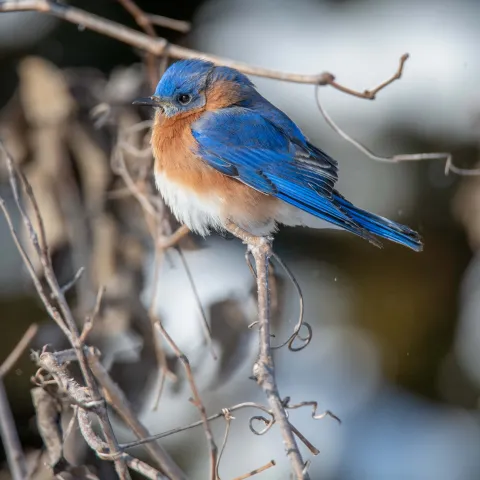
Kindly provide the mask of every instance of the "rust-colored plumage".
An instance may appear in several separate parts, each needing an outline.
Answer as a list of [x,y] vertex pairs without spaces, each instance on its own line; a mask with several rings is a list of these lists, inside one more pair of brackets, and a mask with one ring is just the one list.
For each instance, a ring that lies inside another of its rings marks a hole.
[[240,225],[247,226],[252,223],[258,228],[269,223],[271,218],[275,218],[280,202],[275,198],[257,191],[233,178],[220,173],[195,154],[197,147],[196,142],[191,132],[191,126],[205,112],[227,107],[241,99],[240,94],[226,82],[219,82],[206,92],[206,103],[203,107],[167,118],[160,111],[156,111],[151,141],[155,160],[154,170],[156,178],[162,178],[197,197],[199,201],[209,202],[214,198],[219,204],[219,214],[224,218],[235,218]]

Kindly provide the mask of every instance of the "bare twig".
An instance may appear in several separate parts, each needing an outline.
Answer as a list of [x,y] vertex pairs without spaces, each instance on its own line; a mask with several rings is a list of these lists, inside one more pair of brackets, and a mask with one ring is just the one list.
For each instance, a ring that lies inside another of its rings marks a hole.
[[263,466],[251,471],[248,473],[235,478],[234,480],[244,480],[251,477],[263,472],[268,469],[276,465],[275,461],[273,460],[272,460]]
[[[150,19],[140,7],[132,0],[118,0],[121,5],[132,15],[139,27],[143,29],[146,34],[155,39],[157,36],[154,28]],[[159,74],[157,66],[157,57],[152,53],[147,53],[146,58],[146,64],[151,88],[154,89],[159,78]]]
[[0,378],[3,378],[13,367],[20,357],[28,347],[31,342],[36,334],[38,330],[38,324],[32,324],[27,330],[12,352],[8,356],[4,361],[0,367]]
[[458,175],[463,176],[476,176],[480,175],[480,169],[467,169],[455,166],[453,163],[452,155],[448,155],[448,156],[445,167],[445,174],[452,172]]
[[219,469],[221,459],[227,442],[230,431],[231,422],[234,418],[228,409],[224,409],[222,410],[226,425],[225,430],[224,438],[218,455],[217,462],[215,470],[216,480],[220,480]]
[[[330,73],[324,73],[309,75],[286,72],[263,68],[186,48],[181,46],[168,43],[166,39],[158,37],[154,38],[120,24],[68,5],[46,0],[4,0],[0,5],[0,12],[23,11],[37,11],[46,13],[116,39],[125,43],[159,56],[164,55],[167,48],[169,57],[180,59],[189,59],[201,57],[217,64],[235,68],[246,74],[289,82],[316,85],[329,85],[346,93],[366,99],[373,99],[378,92],[398,77],[399,71],[391,78],[374,89],[361,93],[342,86],[336,82],[334,76]],[[402,67],[406,59],[406,53],[401,60]]]
[[205,338],[209,347],[211,353],[214,360],[218,360],[212,341],[212,334],[208,320],[204,309],[197,289],[194,281],[193,276],[186,259],[181,248],[177,246],[177,250],[179,255],[188,279],[190,284],[191,289],[193,293],[200,316]]
[[[88,357],[89,363],[95,376],[104,390],[109,404],[110,404],[139,439],[150,437],[150,434],[146,427],[138,420],[128,400],[122,391],[118,386],[111,378],[95,354],[90,351]],[[184,474],[163,448],[157,443],[145,443],[146,448],[163,472],[173,480],[186,478]]]
[[361,92],[346,87],[336,82],[334,76],[328,73],[323,73],[323,79],[319,81],[318,85],[322,86],[325,85],[329,85],[338,90],[349,95],[355,96],[363,99],[374,100],[379,92],[397,80],[401,78],[405,63],[409,57],[409,53],[404,53],[400,59],[398,69],[391,77],[372,89]]
[[[126,465],[146,477],[151,479],[162,480],[167,480],[167,478],[157,470],[141,461],[133,458],[129,455],[117,448],[113,452],[108,444],[98,437],[94,431],[88,416],[90,410],[94,411],[98,419],[100,420],[102,402],[98,402],[92,399],[89,391],[79,385],[74,379],[70,377],[64,365],[61,365],[56,354],[50,353],[45,351],[37,356],[37,362],[40,367],[50,373],[54,378],[57,384],[70,398],[77,406],[77,416],[78,422],[82,435],[89,446],[95,451],[99,458],[116,462],[120,460]],[[66,357],[72,354],[70,351],[66,351]],[[78,360],[78,353],[74,350],[76,359]]]
[[[26,478],[28,473],[26,461],[21,445],[4,385],[3,378],[18,360],[21,355],[26,349],[36,333],[38,328],[36,324],[32,324],[21,339],[14,349],[0,367],[0,432],[12,478],[15,480],[22,480]],[[0,197],[0,205],[3,205],[3,201]]]
[[94,307],[92,313],[86,317],[80,337],[80,343],[84,344],[88,336],[91,332],[94,326],[94,324],[100,310],[101,304],[105,291],[105,287],[100,287],[98,291]]
[[177,357],[182,362],[193,396],[193,403],[197,408],[199,410],[209,447],[210,461],[210,476],[212,480],[215,480],[215,472],[217,461],[217,447],[206,415],[206,411],[201,399],[198,389],[196,385],[191,367],[188,359],[184,353],[179,348],[170,336],[158,319],[155,323],[155,328],[164,338]]
[[170,248],[178,244],[178,242],[186,236],[190,231],[186,225],[182,225],[174,232],[169,236],[160,240],[159,247],[163,250]]
[[84,273],[85,269],[84,267],[80,267],[72,279],[66,284],[62,287],[61,286],[61,291],[65,294],[71,289]]
[[168,374],[173,374],[168,367],[166,355],[161,342],[161,337],[156,334],[155,327],[158,320],[156,315],[157,305],[157,288],[159,279],[160,267],[160,261],[162,252],[156,245],[155,247],[154,270],[152,288],[152,297],[148,314],[154,339],[155,352],[156,354],[159,370],[161,375],[153,407],[153,411],[158,409],[166,378]]
[[125,462],[128,467],[149,479],[154,480],[167,480],[169,479],[155,469],[144,462],[134,458],[125,453],[117,453],[113,455],[109,452],[107,444],[100,439],[95,433],[89,420],[87,411],[85,409],[79,408],[77,413],[78,423],[83,436],[89,445],[97,454],[100,458],[111,461],[120,458]]
[[452,154],[444,152],[428,153],[406,154],[401,154],[388,157],[377,155],[374,153],[360,142],[349,135],[336,123],[328,113],[322,104],[319,97],[319,89],[316,85],[315,92],[315,98],[317,106],[319,110],[329,126],[346,141],[354,146],[368,157],[376,161],[390,163],[394,163],[408,161],[437,160],[446,160],[445,174],[450,170],[456,173],[460,173],[455,170],[462,170],[452,165]]
[[25,457],[20,442],[10,406],[8,400],[3,380],[4,379],[0,378],[0,433],[6,454],[9,467],[13,480],[25,480],[28,471]]
[[[27,230],[32,245],[42,265],[44,275],[50,289],[50,293],[59,307],[58,311],[51,303],[50,297],[46,295],[26,253],[21,245],[3,201],[0,198],[0,205],[7,220],[17,247],[23,258],[40,296],[47,310],[66,335],[72,346],[76,350],[82,374],[88,387],[91,392],[93,401],[101,402],[101,397],[93,376],[88,365],[80,340],[80,335],[72,313],[70,309],[53,270],[46,240],[45,229],[35,196],[27,179],[17,167],[2,142],[0,140],[0,148],[5,154],[9,175],[9,179],[16,204]],[[116,452],[118,447],[113,430],[111,426],[105,406],[99,408],[99,419],[106,439],[112,452]],[[41,243],[39,242],[37,234],[30,219],[23,208],[19,195],[17,176],[21,179],[22,185],[33,208],[34,216],[40,232]],[[118,475],[122,480],[130,478],[125,462],[121,459],[115,459],[115,464]]]
[[274,364],[271,346],[268,274],[268,266],[272,253],[271,238],[257,237],[251,235],[233,223],[229,223],[226,227],[230,232],[246,243],[255,261],[258,295],[259,349],[259,355],[253,369],[255,379],[266,395],[276,422],[280,426],[286,452],[291,462],[291,471],[298,480],[310,478],[303,473],[304,463],[297,444],[276,384]]
[[[260,419],[265,424],[273,425],[274,421],[273,413],[263,405],[253,402],[244,402],[227,408],[221,409],[223,410],[206,418],[208,422],[224,417],[227,412],[231,413],[235,411],[247,408],[253,408],[261,410],[269,416],[269,419],[262,416],[256,416],[251,419]],[[163,432],[144,439],[123,444],[120,445],[123,450],[130,448],[173,435],[199,426],[203,425],[203,420],[199,420],[186,426],[180,427]],[[257,434],[262,434],[262,432],[257,432],[253,430]]]
[[173,19],[164,16],[152,14],[146,14],[152,24],[162,27],[167,28],[178,31],[182,33],[186,33],[190,32],[191,26],[189,22]]

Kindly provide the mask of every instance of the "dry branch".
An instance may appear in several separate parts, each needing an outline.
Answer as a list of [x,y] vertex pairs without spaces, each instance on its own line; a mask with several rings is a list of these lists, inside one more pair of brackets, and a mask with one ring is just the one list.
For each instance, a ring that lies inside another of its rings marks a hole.
[[[108,417],[107,411],[92,373],[88,365],[80,340],[80,335],[75,320],[53,270],[46,241],[45,229],[35,196],[27,179],[15,164],[1,141],[0,146],[5,156],[7,164],[10,182],[18,210],[29,234],[30,240],[43,268],[43,273],[50,289],[50,295],[46,294],[36,273],[33,268],[29,268],[29,272],[40,296],[47,310],[66,335],[72,346],[76,350],[82,374],[91,393],[93,402],[99,402],[99,421],[108,444],[112,452],[117,452],[118,445]],[[39,227],[40,241],[31,221],[25,212],[20,197],[17,178],[19,176],[28,199],[32,203],[36,223]],[[0,197],[0,205],[6,218],[13,237],[18,248],[27,266],[31,267],[31,263],[22,246],[14,229],[9,215],[5,207],[4,201]],[[122,480],[130,478],[125,463],[122,459],[114,459],[117,472]],[[59,306],[58,310],[52,303],[52,298]]]
[[166,39],[157,37],[153,38],[145,34],[77,8],[47,0],[4,0],[0,5],[0,12],[25,11],[37,11],[50,14],[54,16],[108,36],[157,56],[167,56],[178,59],[188,59],[201,57],[217,64],[235,68],[246,74],[289,82],[316,85],[329,85],[345,93],[366,99],[373,100],[379,91],[401,76],[404,64],[408,57],[407,53],[401,57],[399,69],[391,78],[372,89],[358,92],[336,82],[333,74],[327,72],[311,75],[292,73],[258,67],[248,64],[209,54],[169,43]]
[[270,322],[270,315],[268,273],[268,267],[272,251],[272,242],[270,238],[253,236],[231,222],[227,227],[229,231],[244,242],[248,247],[255,261],[258,297],[259,354],[253,369],[253,374],[258,384],[264,390],[276,422],[278,423],[282,434],[285,450],[290,460],[292,473],[297,479],[309,479],[308,474],[304,474],[304,463],[296,442],[294,434],[278,390],[275,377],[275,370],[271,345]]
[[[8,373],[31,342],[38,329],[37,324],[32,324],[27,330],[12,352],[8,356],[6,360],[0,365],[0,432],[13,480],[23,480],[27,475],[27,466],[25,457],[20,442],[3,381],[4,376]],[[0,203],[3,201],[0,197]]]

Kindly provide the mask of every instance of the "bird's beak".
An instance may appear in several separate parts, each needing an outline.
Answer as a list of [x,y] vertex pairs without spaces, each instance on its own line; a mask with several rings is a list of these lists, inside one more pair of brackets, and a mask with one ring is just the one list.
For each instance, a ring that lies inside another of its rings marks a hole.
[[159,101],[159,98],[154,96],[149,96],[151,97],[145,97],[139,98],[133,101],[132,104],[137,105],[146,106],[157,107],[161,107],[161,105]]

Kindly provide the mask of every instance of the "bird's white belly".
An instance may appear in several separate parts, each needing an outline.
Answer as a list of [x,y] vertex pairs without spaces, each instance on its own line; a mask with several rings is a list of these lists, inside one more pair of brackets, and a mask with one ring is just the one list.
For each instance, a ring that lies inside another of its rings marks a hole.
[[223,226],[223,217],[221,214],[222,206],[222,202],[220,198],[214,196],[208,197],[196,194],[193,190],[189,190],[168,179],[164,173],[156,171],[155,176],[156,185],[165,202],[180,223],[184,224],[192,231],[204,236],[208,235],[210,229],[221,229]]

